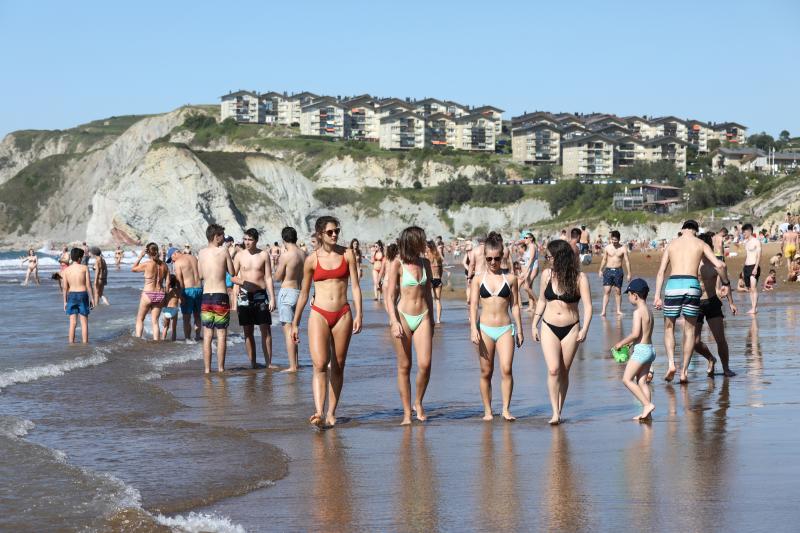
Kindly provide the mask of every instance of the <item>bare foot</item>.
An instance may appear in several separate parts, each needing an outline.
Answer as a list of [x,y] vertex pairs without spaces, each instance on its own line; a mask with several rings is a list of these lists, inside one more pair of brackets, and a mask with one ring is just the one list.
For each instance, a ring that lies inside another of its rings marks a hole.
[[425,414],[424,409],[421,404],[415,404],[414,409],[414,410],[416,417],[419,421],[423,421],[423,422],[427,420],[427,416]]
[[708,361],[707,372],[707,376],[710,377],[714,377],[715,371],[715,365],[717,361],[716,358],[712,358]]
[[654,377],[654,373],[652,369],[650,369],[647,374],[645,381],[647,384],[651,383]]
[[204,374],[210,374],[211,372],[209,368],[207,368],[204,370]]
[[270,369],[278,369],[279,367],[280,366],[270,363],[267,368]]
[[493,420],[493,415],[490,411],[489,413],[486,413],[482,418],[482,420],[486,421],[490,421]]
[[561,421],[560,417],[556,415],[552,415],[554,416],[548,421],[549,425],[556,426],[554,425],[559,425]]
[[325,426],[328,427],[334,427],[336,424],[336,418],[332,415],[328,415],[325,420]]
[[623,316],[624,314],[623,312],[618,310],[616,313],[618,316]]
[[729,369],[724,369],[723,371],[723,375],[726,377],[732,377],[736,375],[736,373]]
[[321,427],[322,425],[322,416],[319,414],[315,414],[310,417],[309,419],[309,423],[313,426],[317,427]]
[[226,369],[218,367],[217,372],[220,373],[224,373]]
[[647,420],[655,409],[655,404],[651,403],[646,406],[645,406],[641,415],[638,420]]
[[411,415],[409,414],[405,415],[404,416],[400,425],[403,426],[411,425],[412,421],[411,420]]
[[679,380],[679,384],[688,384],[688,375],[682,372],[680,377]]
[[664,378],[665,381],[670,382],[672,381],[676,372],[676,368],[674,367],[670,367],[667,373]]
[[508,411],[504,411],[502,415],[505,420],[508,421],[514,421],[517,419]]
[[600,315],[601,317],[605,317],[606,316],[606,312],[604,310]]
[[747,311],[747,314],[751,314],[750,315],[758,313],[756,309],[749,309],[751,310]]
[[298,368],[297,367],[291,368],[293,367],[289,367],[289,368],[282,370],[281,373],[294,373],[298,372]]

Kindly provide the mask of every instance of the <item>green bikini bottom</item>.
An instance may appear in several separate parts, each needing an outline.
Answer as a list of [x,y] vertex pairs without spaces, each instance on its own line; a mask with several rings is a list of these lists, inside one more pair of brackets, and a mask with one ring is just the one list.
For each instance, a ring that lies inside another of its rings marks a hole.
[[481,323],[479,325],[480,329],[496,342],[502,336],[509,331],[515,336],[515,328],[514,324],[510,324],[502,326],[488,326]]
[[428,311],[426,308],[425,312],[419,315],[410,315],[403,312],[399,310],[398,311],[403,317],[407,323],[409,328],[412,333],[419,327],[422,321],[428,313]]

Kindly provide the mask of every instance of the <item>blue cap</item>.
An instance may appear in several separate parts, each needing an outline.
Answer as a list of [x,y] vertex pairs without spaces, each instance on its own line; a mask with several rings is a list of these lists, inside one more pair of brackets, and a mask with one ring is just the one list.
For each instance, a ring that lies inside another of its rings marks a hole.
[[632,292],[642,297],[646,297],[649,292],[649,287],[647,283],[644,279],[636,278],[631,280],[625,292],[626,293]]
[[173,256],[175,252],[179,251],[176,247],[172,247],[167,250],[166,257],[166,263],[171,263],[172,261],[172,256]]

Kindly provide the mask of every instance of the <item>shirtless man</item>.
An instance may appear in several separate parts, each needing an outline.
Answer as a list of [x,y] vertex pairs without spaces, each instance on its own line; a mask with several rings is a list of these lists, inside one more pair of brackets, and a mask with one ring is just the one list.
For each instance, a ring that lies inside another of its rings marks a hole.
[[216,224],[210,224],[206,231],[208,246],[199,252],[198,263],[199,276],[203,283],[203,291],[201,308],[203,336],[204,372],[210,374],[213,338],[216,334],[217,344],[217,370],[223,373],[225,361],[227,330],[229,324],[230,304],[226,284],[226,275],[231,275],[234,270],[233,262],[227,250],[222,245],[224,238],[224,228]]
[[94,304],[95,308],[101,301],[104,305],[109,305],[109,301],[104,294],[104,289],[108,282],[108,268],[107,263],[103,257],[100,248],[96,247],[92,247],[90,251],[94,261],[93,269],[94,271]]
[[119,271],[121,268],[121,263],[124,256],[124,253],[121,247],[121,246],[118,245],[115,252],[115,256],[114,254],[116,269]]
[[781,239],[783,254],[786,260],[787,276],[790,273],[793,260],[798,248],[798,238],[799,236],[794,225],[790,224],[786,232],[783,233]]
[[245,250],[237,253],[233,260],[235,276],[231,279],[239,288],[236,293],[238,320],[243,329],[246,351],[252,368],[257,368],[254,332],[256,326],[260,328],[262,351],[264,355],[266,368],[277,368],[272,363],[271,313],[275,308],[275,300],[272,276],[271,258],[268,251],[258,248],[259,232],[254,228],[249,228],[244,233]]
[[[720,297],[726,297],[731,286],[725,263],[716,258],[711,247],[697,237],[699,227],[696,221],[688,220],[683,223],[681,236],[671,241],[663,253],[656,281],[654,307],[664,311],[664,343],[668,358],[669,368],[664,380],[671,381],[676,371],[675,364],[675,322],[680,315],[684,315],[683,334],[683,361],[680,378],[681,383],[688,382],[688,366],[695,344],[695,332],[702,291],[697,275],[701,260],[704,259],[716,269],[721,280]],[[661,298],[661,291],[668,266],[671,271],[664,292],[664,299]]]
[[297,231],[291,227],[284,227],[281,234],[285,249],[279,259],[274,279],[282,283],[278,296],[278,309],[279,319],[282,325],[290,367],[285,372],[296,372],[298,368],[298,349],[291,336],[291,327],[300,293],[303,276],[303,267],[306,256],[297,245]]
[[570,233],[570,237],[569,242],[570,246],[572,247],[576,257],[576,259],[580,264],[581,249],[580,251],[579,241],[581,237],[582,233],[579,228],[573,228]]
[[742,226],[742,230],[744,237],[744,244],[746,255],[743,270],[743,275],[746,286],[750,293],[751,309],[746,313],[751,314],[757,314],[758,292],[758,280],[760,276],[760,264],[762,249],[762,245],[759,239],[754,235],[752,224],[747,223]]
[[579,252],[581,255],[590,253],[590,235],[585,225],[582,225],[580,229],[581,233],[579,240]]
[[201,303],[203,290],[200,281],[198,261],[191,253],[176,251],[172,257],[174,272],[182,292],[181,303],[181,311],[183,324],[184,340],[192,341],[191,330],[191,322],[193,317],[195,332],[194,340],[201,341]]
[[[620,232],[614,229],[610,234],[610,242],[604,249],[598,274],[602,279],[604,292],[603,296],[601,316],[605,316],[610,293],[613,287],[616,304],[617,315],[622,315],[621,304],[621,289],[623,281],[623,275],[627,274],[627,281],[631,280],[631,270],[629,258],[628,248],[620,243]],[[623,261],[626,266],[623,273]]]
[[24,282],[22,284],[23,286],[27,286],[29,282],[31,276],[32,276],[37,286],[40,285],[40,281],[38,271],[38,257],[33,249],[28,249],[28,256],[21,258],[23,264],[27,263],[28,266]]
[[273,271],[275,271],[281,254],[282,250],[278,243],[279,242],[274,242],[270,249],[271,266]]
[[91,282],[88,267],[82,264],[84,253],[82,249],[75,247],[70,252],[70,257],[72,264],[61,272],[63,288],[63,302],[64,310],[69,318],[68,343],[73,343],[75,339],[75,332],[77,323],[76,318],[80,319],[82,338],[82,343],[88,343],[89,336],[88,323],[88,316],[94,305]]
[[486,238],[483,236],[477,239],[478,246],[469,251],[465,259],[466,263],[468,259],[468,265],[466,265],[467,273],[467,298],[468,300],[470,295],[469,293],[470,283],[475,276],[481,276],[486,272],[487,268],[484,253],[485,242]]
[[713,235],[712,240],[712,247],[716,257],[721,261],[725,261],[725,242],[728,236],[728,231],[726,227],[722,227],[719,232]]

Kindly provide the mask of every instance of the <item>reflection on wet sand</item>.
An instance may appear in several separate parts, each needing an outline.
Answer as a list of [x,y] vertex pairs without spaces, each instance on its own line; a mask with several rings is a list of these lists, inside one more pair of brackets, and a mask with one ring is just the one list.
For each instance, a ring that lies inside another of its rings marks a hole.
[[583,491],[584,484],[580,479],[573,466],[569,443],[566,428],[562,427],[557,427],[552,429],[551,447],[548,466],[544,476],[544,512],[547,525],[545,530],[570,532],[587,530],[590,523],[590,511],[588,500]]
[[520,513],[519,489],[517,481],[516,457],[514,451],[514,438],[511,423],[502,422],[502,437],[503,441],[501,450],[495,450],[495,424],[487,423],[483,425],[481,449],[482,460],[478,468],[478,473],[475,508],[476,512],[475,523],[479,525],[478,529],[485,531],[514,531],[519,529]]
[[231,403],[230,392],[228,387],[227,378],[223,373],[216,375],[203,375],[203,386],[204,394],[202,397],[203,404],[200,411],[204,416],[205,420],[210,424],[215,424],[224,420],[227,416]]
[[625,485],[628,492],[628,501],[634,504],[628,510],[628,523],[633,531],[649,531],[657,529],[658,519],[655,513],[656,505],[655,477],[654,473],[652,448],[653,432],[652,424],[640,424],[641,437],[632,442],[625,451],[624,467],[625,471]]
[[305,500],[305,506],[298,507],[298,512],[309,512],[313,517],[313,525],[310,530],[332,532],[341,531],[345,532],[358,529],[354,521],[354,495],[347,455],[347,447],[343,438],[334,431],[325,431],[314,434],[312,439],[312,469],[311,498]]
[[424,426],[407,426],[402,429],[403,435],[398,453],[399,457],[397,464],[398,474],[394,477],[399,484],[391,492],[398,495],[395,504],[395,523],[405,531],[439,531],[439,493],[436,470],[427,445]]

